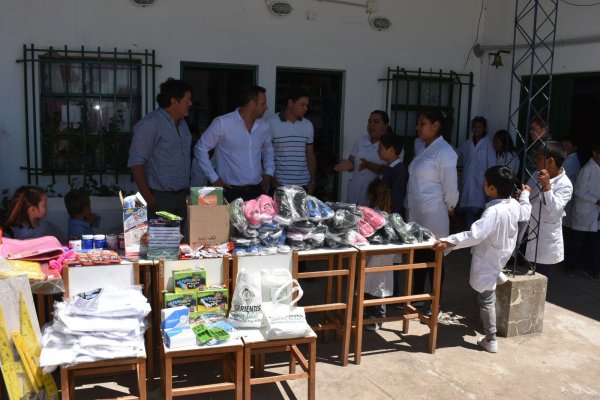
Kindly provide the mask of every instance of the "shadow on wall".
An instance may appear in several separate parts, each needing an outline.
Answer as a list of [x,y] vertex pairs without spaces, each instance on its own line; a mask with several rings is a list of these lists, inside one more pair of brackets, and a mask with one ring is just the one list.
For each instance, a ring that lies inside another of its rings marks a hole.
[[[120,201],[118,197],[102,197],[90,196],[92,211],[100,217],[100,226],[94,229],[94,233],[104,234],[113,233],[123,233],[122,214],[122,209]],[[69,239],[67,231],[68,223],[68,214],[65,207],[63,197],[49,197],[48,200],[47,214],[44,220],[48,234],[56,236],[61,243],[67,244]]]

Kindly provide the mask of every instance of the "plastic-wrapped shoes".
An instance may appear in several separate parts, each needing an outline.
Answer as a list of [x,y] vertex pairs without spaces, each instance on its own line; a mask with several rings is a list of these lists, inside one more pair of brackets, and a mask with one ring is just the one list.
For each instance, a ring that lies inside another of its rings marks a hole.
[[384,226],[386,221],[384,217],[374,210],[368,207],[361,206],[360,208],[362,212],[362,216],[361,220],[368,222],[376,231]]
[[408,232],[414,236],[419,243],[430,240],[430,239],[435,238],[434,234],[428,229],[422,226],[415,222],[410,222],[406,224]]
[[248,228],[248,222],[244,214],[243,207],[243,201],[240,197],[231,202],[229,207],[230,215],[230,223],[233,227],[237,229],[237,231],[241,233],[245,232]]
[[355,216],[355,214],[348,210],[344,209],[339,209],[335,211],[333,218],[327,221],[329,227],[340,230],[341,229],[355,229],[357,226],[357,219]]
[[315,197],[311,196],[307,196],[307,204],[308,218],[310,221],[317,222],[321,221],[322,217],[321,218],[321,213],[317,204],[317,200]]
[[257,198],[258,206],[261,218],[261,222],[266,223],[271,222],[276,214],[274,201],[273,201],[272,197],[263,194]]
[[357,231],[351,230],[346,234],[344,238],[347,243],[353,246],[360,246],[367,245],[368,243],[367,239],[364,237],[359,233]]
[[306,196],[304,189],[298,186],[280,186],[275,191],[275,206],[277,213],[277,221],[282,224],[288,224],[295,221],[299,221],[308,219],[308,214]]
[[403,243],[412,244],[417,243],[417,239],[409,231],[407,225],[402,218],[398,213],[393,213],[389,218],[389,222],[398,235],[400,239]]
[[367,238],[372,236],[375,234],[375,230],[368,222],[363,219],[361,219],[358,223],[358,231],[363,237]]
[[251,228],[258,228],[261,223],[261,216],[259,208],[259,204],[257,200],[252,199],[245,202],[242,207],[245,216]]

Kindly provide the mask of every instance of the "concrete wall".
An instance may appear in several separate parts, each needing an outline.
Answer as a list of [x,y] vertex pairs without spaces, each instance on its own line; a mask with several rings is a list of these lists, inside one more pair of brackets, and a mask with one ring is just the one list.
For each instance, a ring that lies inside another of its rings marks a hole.
[[[439,0],[417,1],[379,0],[379,14],[387,17],[393,22],[391,28],[383,33],[370,28],[364,8],[308,0],[289,0],[294,7],[293,13],[286,17],[275,17],[270,14],[263,0],[157,0],[153,6],[143,8],[134,5],[128,0],[83,1],[79,0],[1,0],[0,5],[0,69],[2,73],[0,87],[5,99],[0,110],[0,188],[13,188],[26,182],[26,173],[19,168],[25,164],[24,110],[22,65],[14,62],[22,55],[22,45],[34,43],[38,47],[78,46],[141,50],[156,49],[158,63],[163,65],[156,76],[159,82],[170,76],[179,77],[181,61],[249,64],[258,66],[258,82],[268,90],[269,116],[274,108],[275,76],[277,66],[314,68],[346,71],[342,116],[343,154],[348,154],[356,138],[366,133],[366,122],[370,111],[385,106],[385,84],[376,81],[385,76],[386,67],[398,65],[410,69],[419,67],[467,72],[476,69],[476,85],[478,81],[479,60],[471,57],[465,69],[465,60],[476,33],[480,2],[476,0]],[[306,14],[311,9],[317,14],[313,21],[307,20]],[[479,100],[476,91],[474,104],[476,111]],[[59,192],[66,185],[58,183]]]

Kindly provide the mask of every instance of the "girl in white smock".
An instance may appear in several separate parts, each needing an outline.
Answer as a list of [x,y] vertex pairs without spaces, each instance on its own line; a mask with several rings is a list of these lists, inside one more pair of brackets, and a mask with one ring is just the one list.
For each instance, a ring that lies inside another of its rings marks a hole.
[[493,147],[496,153],[496,165],[507,165],[517,177],[521,171],[519,169],[520,163],[519,159],[514,151],[514,144],[507,130],[499,130],[494,134],[493,143]]
[[348,184],[348,189],[347,202],[367,206],[367,188],[370,182],[377,177],[379,170],[383,164],[379,157],[378,152],[379,139],[385,133],[390,131],[389,120],[389,116],[385,111],[375,110],[370,114],[367,127],[368,135],[360,137],[353,146],[350,156],[333,167],[336,172],[352,171],[352,177]]
[[487,135],[487,122],[485,118],[479,116],[472,119],[472,137],[464,141],[458,151],[458,155],[462,158],[463,171],[462,178],[462,191],[460,197],[460,208],[464,212],[465,218],[466,229],[469,230],[473,222],[477,219],[477,215],[483,210],[486,202],[486,197],[483,190],[484,174],[489,167],[496,165],[496,155],[491,141]]

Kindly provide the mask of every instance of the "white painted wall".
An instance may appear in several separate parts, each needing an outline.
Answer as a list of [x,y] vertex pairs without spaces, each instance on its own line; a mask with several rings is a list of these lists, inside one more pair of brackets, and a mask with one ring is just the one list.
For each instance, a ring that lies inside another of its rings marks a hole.
[[[22,44],[41,46],[100,47],[104,49],[134,50],[153,49],[157,51],[157,62],[163,65],[156,76],[159,82],[170,76],[179,77],[180,61],[253,64],[258,66],[258,83],[268,89],[270,115],[274,107],[275,75],[277,66],[316,68],[346,71],[342,122],[344,155],[348,154],[355,140],[366,132],[366,121],[370,111],[385,106],[385,84],[376,81],[384,76],[387,67],[397,65],[411,69],[421,67],[467,72],[475,69],[477,88],[480,62],[472,56],[464,71],[465,60],[475,36],[480,4],[479,0],[379,0],[380,14],[392,19],[392,27],[386,32],[377,32],[369,27],[364,9],[312,0],[288,0],[294,7],[293,14],[287,17],[270,16],[263,0],[157,0],[155,5],[144,8],[134,5],[128,0],[1,0],[0,5],[0,68],[1,73],[0,88],[5,100],[0,108],[0,188],[14,188],[26,182],[26,173],[19,168],[25,164],[24,109],[22,65],[14,62],[22,56]],[[313,22],[306,19],[308,9],[317,12]],[[477,113],[478,93],[476,88],[474,106]],[[59,191],[67,185],[58,184]]]

